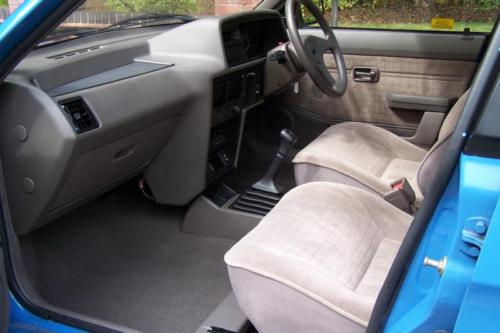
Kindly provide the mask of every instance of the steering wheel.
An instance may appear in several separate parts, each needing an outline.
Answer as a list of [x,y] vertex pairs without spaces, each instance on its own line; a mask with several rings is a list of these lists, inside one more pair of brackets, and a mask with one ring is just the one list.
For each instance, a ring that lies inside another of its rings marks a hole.
[[[297,55],[298,59],[305,70],[309,75],[318,88],[330,97],[340,97],[345,93],[347,86],[347,77],[346,68],[342,51],[334,34],[331,28],[319,9],[311,0],[287,0],[285,10],[286,18],[291,41]],[[318,22],[325,36],[324,38],[309,35],[301,38],[297,27],[296,16],[296,9],[295,5],[300,3],[304,4]],[[330,73],[324,62],[323,55],[330,50],[333,53],[339,77],[335,80]]]

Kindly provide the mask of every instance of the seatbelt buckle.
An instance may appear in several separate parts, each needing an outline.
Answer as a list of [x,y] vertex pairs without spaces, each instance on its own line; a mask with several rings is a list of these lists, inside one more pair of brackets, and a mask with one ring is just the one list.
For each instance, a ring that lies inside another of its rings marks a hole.
[[395,181],[390,184],[391,190],[387,192],[383,195],[384,199],[393,205],[408,213],[412,213],[412,209],[411,205],[415,202],[416,196],[414,191],[406,178],[402,178]]

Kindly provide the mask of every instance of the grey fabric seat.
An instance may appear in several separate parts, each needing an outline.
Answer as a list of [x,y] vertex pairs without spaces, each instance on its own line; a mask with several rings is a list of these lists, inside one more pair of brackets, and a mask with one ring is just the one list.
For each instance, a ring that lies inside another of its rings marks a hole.
[[[351,123],[333,126],[302,151],[295,159],[298,183],[303,183],[285,195],[273,210],[248,234],[226,253],[225,258],[234,292],[242,309],[260,333],[303,332],[363,332],[370,318],[374,304],[394,259],[412,221],[412,216],[391,205],[380,196],[389,186],[390,179],[405,176],[425,195],[445,151],[466,99],[467,92],[458,101],[446,119],[436,143],[428,153],[383,130],[370,125]],[[328,182],[314,182],[318,177]]]
[[423,198],[424,187],[430,184],[437,170],[442,157],[448,146],[449,139],[461,114],[468,92],[466,92],[456,103],[445,119],[436,142],[428,152],[386,130],[369,124],[350,122],[331,126],[305,148],[297,154],[293,161],[295,170],[295,176],[297,184],[302,184],[314,181],[326,181],[346,184],[354,186],[382,195],[391,190],[390,184],[394,181],[406,177],[416,194],[416,205],[418,206]]
[[297,187],[288,193],[257,227],[236,244],[225,256],[233,289],[240,306],[260,333],[289,332],[363,332],[368,323],[375,301],[397,252],[413,218],[372,193],[350,186],[325,182],[314,182]]

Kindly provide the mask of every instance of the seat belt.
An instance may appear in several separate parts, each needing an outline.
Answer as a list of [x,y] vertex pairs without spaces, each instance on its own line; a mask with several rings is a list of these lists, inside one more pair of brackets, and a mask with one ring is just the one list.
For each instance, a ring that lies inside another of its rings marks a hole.
[[395,181],[390,184],[391,190],[387,192],[382,197],[388,202],[400,209],[408,213],[413,214],[414,212],[412,204],[415,202],[416,198],[415,192],[406,178],[402,178]]

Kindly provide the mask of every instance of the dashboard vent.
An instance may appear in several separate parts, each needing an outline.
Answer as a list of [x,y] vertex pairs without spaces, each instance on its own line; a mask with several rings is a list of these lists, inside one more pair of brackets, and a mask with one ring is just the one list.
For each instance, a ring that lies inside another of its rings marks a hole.
[[82,98],[72,99],[73,100],[65,101],[60,103],[61,108],[69,119],[75,131],[79,134],[84,133],[93,129],[96,129],[99,125],[95,117],[88,106]]
[[238,76],[230,78],[226,81],[227,89],[227,99],[230,101],[238,98],[241,92],[240,83],[240,78],[241,77]]
[[225,105],[226,103],[239,100],[241,93],[241,73],[236,73],[218,79],[214,81],[213,94],[213,107],[215,108],[219,106]]
[[226,100],[226,93],[225,82],[223,81],[219,81],[214,84],[213,93],[213,106],[214,108],[222,105],[225,104]]

